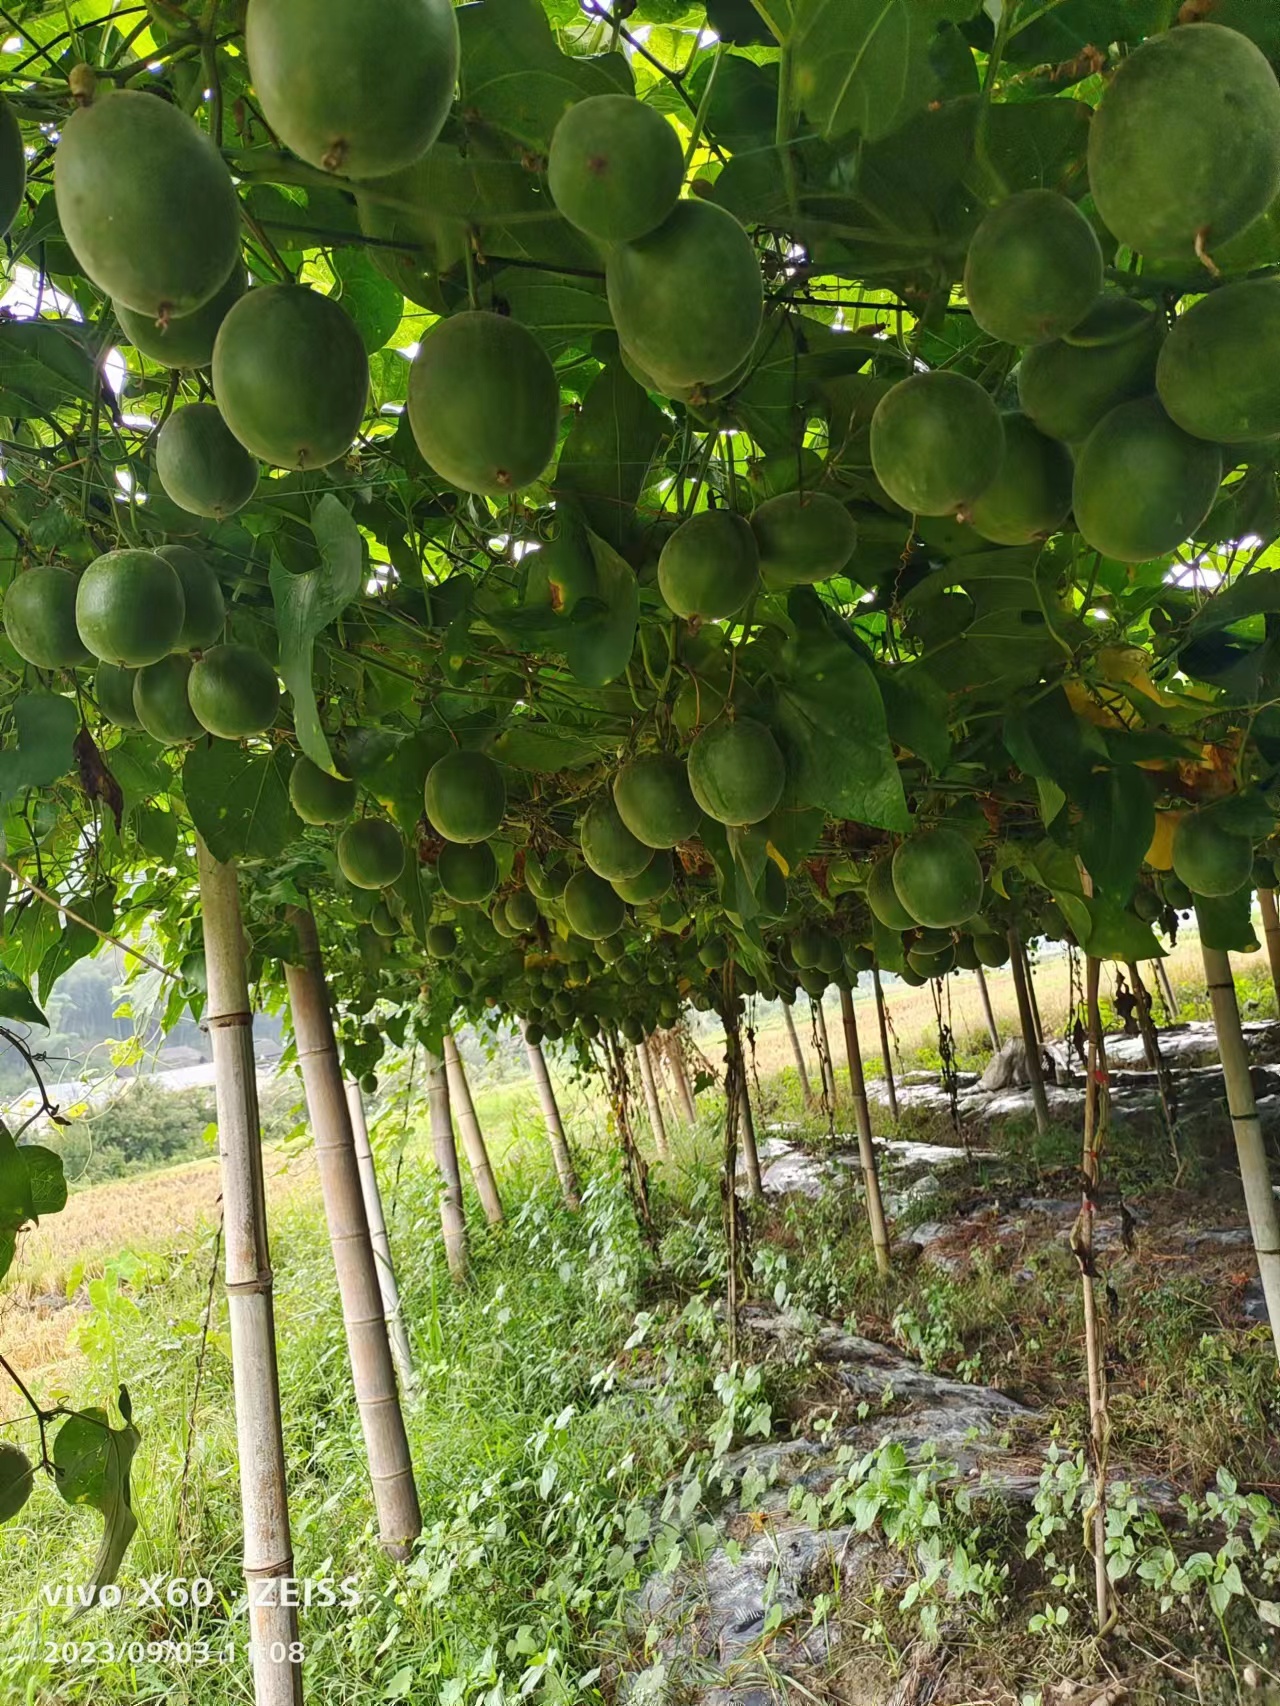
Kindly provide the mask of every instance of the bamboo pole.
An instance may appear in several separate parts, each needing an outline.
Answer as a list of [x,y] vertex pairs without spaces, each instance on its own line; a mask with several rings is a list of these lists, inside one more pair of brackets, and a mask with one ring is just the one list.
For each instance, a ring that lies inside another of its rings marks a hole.
[[877,1268],[882,1276],[891,1272],[889,1241],[879,1179],[855,1012],[851,991],[843,983],[840,987],[841,1010],[868,1215]]
[[503,1223],[504,1211],[473,1100],[467,1075],[452,1032],[446,1030],[443,1036],[443,1051],[449,1088],[450,1107],[461,1135],[470,1170],[487,1221],[491,1226]]
[[1179,1017],[1179,1005],[1167,969],[1162,960],[1155,960],[1157,978],[1160,983],[1168,1024],[1177,1024]]
[[1028,951],[1023,943],[1021,950],[1021,955],[1031,1012],[1037,1041],[1042,1047],[1045,1039],[1045,1031],[1034,980],[1034,974]]
[[652,1133],[658,1156],[665,1159],[669,1154],[668,1136],[659,1097],[648,1040],[644,1039],[635,1048],[635,1055]]
[[447,1073],[443,1056],[426,1049],[430,1125],[435,1162],[441,1176],[440,1213],[446,1259],[453,1280],[460,1282],[466,1278],[468,1263],[467,1237],[461,1180],[453,1125]]
[[889,1109],[892,1120],[897,1121],[899,1111],[890,1042],[887,1011],[878,967],[872,967],[872,973],[882,1060]]
[[664,1056],[686,1119],[690,1126],[696,1125],[697,1119],[696,1104],[684,1054],[680,1032],[674,1028],[667,1032],[664,1038]]
[[804,1104],[808,1109],[813,1106],[814,1096],[802,1047],[792,1012],[792,1003],[783,1000],[782,1005],[784,1023],[788,1033]]
[[736,1081],[740,1104],[738,1130],[748,1186],[748,1193],[752,1201],[761,1202],[764,1196],[753,1112],[751,1105],[747,1074],[741,1044],[741,1028],[735,1012],[731,1020],[726,1017],[726,1043],[729,1043],[730,1024],[732,1028],[732,1052],[736,1055],[737,1069],[735,1073],[726,1075],[726,1094],[732,1094],[732,1084]]
[[287,914],[297,936],[300,964],[286,963],[285,972],[298,1057],[302,1073],[330,1242],[333,1253],[356,1398],[364,1438],[382,1546],[396,1560],[406,1560],[422,1525],[406,1428],[404,1424],[355,1147],[354,1133],[337,1051],[330,998],[313,913],[304,907],[290,907]]
[[996,1022],[988,986],[983,966],[979,965],[974,969],[980,996],[988,1037],[994,1052],[998,1052],[1001,1046],[1000,1034]]
[[283,1585],[295,1576],[288,1506],[273,1304],[250,1003],[244,956],[244,937],[235,865],[218,862],[197,836],[197,857],[208,991],[205,1016],[213,1050],[225,1251],[225,1285],[229,1316],[243,1527],[243,1565],[248,1593],[255,1706],[300,1706],[303,1698],[297,1611]]
[[575,1210],[580,1207],[579,1187],[561,1116],[540,1042],[530,1040],[527,1023],[522,1026],[527,1058],[538,1096],[554,1164],[564,1200],[568,1207]]
[[1151,996],[1141,976],[1137,962],[1126,962],[1126,970],[1136,1004],[1136,1013],[1147,1067],[1156,1074],[1157,1086],[1175,1169],[1174,1185],[1180,1182],[1184,1165],[1178,1149],[1176,1130],[1176,1091],[1173,1079],[1160,1047],[1158,1032],[1153,1019]]
[[822,1083],[830,1111],[833,1116],[836,1104],[836,1089],[832,1056],[823,1000],[810,997],[816,1030]]
[[1270,889],[1258,889],[1258,898],[1264,930],[1264,936],[1278,1011],[1280,1015],[1280,916],[1278,912],[1275,891]]
[[1042,1134],[1049,1128],[1049,1113],[1044,1081],[1040,1041],[1037,1035],[1021,941],[1016,928],[1010,928],[1008,936],[1011,953],[1011,965],[1037,1129]]
[[1096,1271],[1093,1235],[1095,1209],[1100,1187],[1100,1156],[1106,1130],[1108,1103],[1106,1054],[1099,1007],[1100,962],[1096,957],[1086,956],[1086,1010],[1088,1041],[1082,1168],[1081,1208],[1070,1241],[1079,1266],[1082,1286],[1091,1449],[1094,1472],[1093,1500],[1090,1512],[1095,1583],[1095,1605],[1099,1636],[1107,1632],[1114,1621],[1114,1597],[1107,1569],[1106,1555],[1109,1424],[1105,1355],[1095,1287]]
[[377,1173],[369,1135],[363,1099],[358,1083],[347,1081],[346,1093],[372,1246],[377,1270],[379,1287],[392,1355],[403,1387],[410,1393],[415,1389],[417,1382],[411,1345],[403,1316]]
[[1228,954],[1202,945],[1202,952],[1248,1214],[1273,1338],[1280,1358],[1280,1214],[1272,1185],[1241,1024],[1236,991]]

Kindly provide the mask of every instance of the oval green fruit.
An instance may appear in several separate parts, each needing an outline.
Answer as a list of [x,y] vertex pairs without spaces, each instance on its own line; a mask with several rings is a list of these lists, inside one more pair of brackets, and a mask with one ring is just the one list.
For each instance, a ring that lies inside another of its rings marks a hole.
[[442,890],[452,900],[460,904],[480,904],[490,896],[497,885],[498,871],[495,855],[487,841],[473,844],[449,843],[444,846],[437,861],[436,869]]
[[104,554],[91,563],[80,579],[76,597],[76,621],[83,644],[98,659],[138,668],[158,661],[177,647],[186,611],[181,580],[173,566],[153,551],[128,548]]
[[157,321],[192,314],[214,296],[240,258],[240,210],[231,175],[209,136],[175,106],[153,93],[125,90],[105,94],[73,112],[63,127],[54,160],[55,198],[62,231],[91,282],[124,306]]
[[135,671],[110,663],[104,662],[99,664],[94,676],[93,691],[99,710],[106,719],[120,728],[140,728],[141,724],[134,706],[133,693]]
[[0,1524],[11,1520],[23,1509],[33,1490],[34,1473],[31,1461],[21,1449],[7,1441],[0,1441]]
[[1280,437],[1280,386],[1275,379],[1280,353],[1280,279],[1255,279],[1229,284],[1209,293],[1176,320],[1160,352],[1156,374],[1157,391],[1167,414],[1179,427],[1197,437],[1225,444],[1242,444]]
[[1068,333],[1084,318],[1103,289],[1103,255],[1093,228],[1072,201],[1050,189],[1031,189],[1010,196],[986,214],[970,242],[964,276],[965,295],[976,323],[993,338],[1020,346],[1042,343]]
[[560,416],[559,384],[550,360],[532,333],[517,321],[489,312],[467,311],[439,321],[424,337],[410,369],[407,406],[411,429],[422,456],[437,474],[460,489],[491,497],[504,497],[542,477],[555,452]]
[[156,470],[160,483],[169,499],[187,513],[222,521],[237,512],[252,498],[258,486],[259,465],[227,427],[218,408],[212,404],[193,403],[174,411],[162,426],[156,440]]
[[820,582],[845,572],[857,546],[857,526],[847,507],[831,494],[818,491],[791,491],[766,500],[753,513],[749,521],[759,549],[760,571],[767,586],[777,589]]
[[654,754],[639,758],[621,768],[613,780],[613,797],[623,824],[634,837],[649,848],[669,849],[687,840],[696,833],[702,815],[689,786],[687,764],[677,757]]
[[1003,450],[1000,415],[986,391],[973,380],[947,371],[919,374],[900,382],[882,397],[871,418],[870,453],[875,475],[891,499],[911,514],[928,516],[953,515],[976,500],[997,475]]
[[1071,508],[1074,464],[1069,450],[1059,441],[1044,435],[1022,414],[1014,411],[1003,413],[1004,452],[996,478],[968,508],[967,519],[979,534],[994,543],[1015,546],[1046,538],[1060,528]]
[[1151,257],[1188,261],[1244,230],[1280,193],[1280,87],[1266,57],[1246,35],[1213,23],[1194,23],[1151,36],[1121,62],[1092,119],[1088,148],[1089,184],[1101,219],[1120,242]]
[[9,102],[0,95],[0,237],[7,233],[22,204],[26,185],[26,161],[20,125]]
[[653,849],[638,839],[626,826],[610,793],[603,793],[587,808],[579,827],[579,839],[584,859],[595,874],[610,881],[635,878],[649,865]]
[[752,241],[732,214],[709,201],[680,201],[666,221],[647,237],[612,248],[606,262],[606,285],[611,314],[622,344],[641,368],[663,387],[699,387],[728,377],[749,358],[761,327],[764,286]]
[[908,951],[907,960],[912,970],[927,980],[944,976],[956,966],[956,954],[953,946],[934,952],[915,950]]
[[1123,403],[1152,393],[1158,358],[1166,329],[1165,317],[1128,298],[1104,298],[1068,338],[1033,347],[1024,354],[1017,371],[1020,408],[1043,434],[1073,444],[1083,441],[1107,412]]
[[227,311],[246,292],[247,277],[242,266],[236,263],[223,284],[208,302],[191,314],[160,320],[146,314],[140,314],[120,303],[112,303],[117,319],[130,343],[145,356],[170,369],[204,368],[210,364],[217,332]]
[[519,931],[528,931],[535,928],[540,918],[540,913],[536,898],[526,889],[515,890],[506,903],[506,915],[510,923]]
[[892,877],[901,904],[916,922],[934,928],[949,928],[965,923],[980,909],[985,884],[980,861],[972,845],[960,834],[944,825],[912,835],[900,845],[893,857]]
[[1219,817],[1210,810],[1191,811],[1180,818],[1174,832],[1172,853],[1174,874],[1194,896],[1219,897],[1236,893],[1250,881],[1253,863],[1253,849],[1250,839],[1223,826]]
[[143,729],[154,738],[167,745],[177,744],[200,735],[204,732],[189,703],[188,684],[192,666],[191,658],[180,654],[173,654],[138,670],[134,678],[133,697],[135,712]]
[[614,879],[613,886],[620,898],[629,905],[643,905],[660,899],[670,891],[674,880],[674,861],[669,850],[661,849],[655,851],[649,862],[637,876],[627,879]]
[[1210,512],[1222,478],[1222,455],[1217,446],[1189,435],[1171,421],[1157,399],[1151,398],[1120,405],[1099,423],[1080,451],[1074,475],[1073,509],[1076,526],[1087,543],[1105,556],[1124,562],[1141,562],[1164,556],[1186,541]]
[[1007,964],[1011,957],[1011,951],[1008,941],[1004,936],[993,933],[975,932],[973,939],[974,953],[981,966],[993,969],[999,968]]
[[626,917],[625,905],[610,883],[593,871],[584,870],[575,873],[569,880],[564,891],[565,912],[571,929],[589,941],[597,941],[612,936],[622,927]]
[[274,724],[279,708],[280,691],[274,666],[254,648],[238,644],[222,644],[207,650],[191,670],[188,686],[189,703],[200,724],[210,733],[223,739],[240,739],[263,733]]
[[786,773],[783,756],[770,730],[753,719],[740,717],[735,720],[722,719],[706,728],[694,741],[688,755],[689,782],[695,798],[705,813],[719,823],[736,826],[760,822],[774,810],[785,787]]
[[634,240],[649,234],[669,217],[679,198],[684,176],[684,153],[676,132],[662,114],[631,95],[607,94],[582,99],[568,109],[553,132],[548,159],[548,185],[557,208],[575,227],[604,242]]
[[335,301],[305,287],[281,284],[257,288],[247,293],[226,313],[215,342],[211,375],[216,401],[226,426],[247,451],[273,466],[300,471],[326,466],[348,452],[357,432],[369,397],[369,367],[363,341],[351,317]]
[[184,617],[175,650],[203,650],[215,644],[221,636],[226,620],[225,599],[217,575],[207,560],[197,552],[186,546],[176,544],[158,547],[156,553],[173,567],[182,585],[184,597]]
[[303,753],[294,761],[289,780],[290,800],[297,815],[308,825],[332,825],[344,821],[352,815],[357,801],[357,784],[351,779],[335,776],[322,769]]
[[457,932],[450,924],[433,924],[428,927],[426,935],[426,950],[432,957],[442,959],[450,957],[455,951],[457,946]]
[[42,669],[73,667],[89,660],[76,623],[77,579],[67,571],[50,566],[40,566],[17,575],[5,592],[3,608],[4,629],[11,645],[22,659]]
[[759,551],[753,531],[745,519],[728,510],[705,510],[684,521],[667,540],[658,559],[658,586],[665,603],[676,615],[687,619],[724,620],[739,611],[759,585]]
[[353,887],[365,890],[381,889],[395,882],[403,872],[405,861],[405,846],[403,838],[391,823],[381,818],[364,818],[352,824],[342,832],[337,841],[337,859],[342,874]]
[[906,909],[898,895],[893,879],[893,854],[885,854],[873,864],[869,873],[866,890],[868,906],[878,921],[889,929],[900,932],[913,928],[917,921]]
[[360,180],[401,170],[419,158],[438,137],[452,105],[459,63],[459,37],[452,0],[326,0],[318,8],[312,0],[250,0],[245,23],[245,47],[251,76],[267,123],[294,153],[314,167]]
[[426,812],[432,824],[442,837],[454,843],[474,843],[487,840],[501,825],[506,809],[506,787],[501,768],[484,753],[456,750],[445,755],[434,764],[426,777],[424,795]]

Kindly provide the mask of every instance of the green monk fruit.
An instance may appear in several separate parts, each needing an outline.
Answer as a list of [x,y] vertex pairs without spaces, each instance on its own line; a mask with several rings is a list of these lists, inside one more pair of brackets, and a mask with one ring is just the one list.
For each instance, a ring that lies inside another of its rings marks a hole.
[[1032,345],[1060,337],[1082,321],[1102,290],[1103,256],[1096,234],[1086,218],[1070,200],[1052,190],[1032,189],[1010,196],[986,214],[970,242],[964,276],[965,296],[976,323],[993,337],[1015,345]]
[[918,374],[895,385],[878,402],[871,421],[870,450],[874,473],[890,498],[910,513],[925,516],[954,515],[977,499],[997,475],[1004,449],[1000,416],[988,393],[975,381],[947,371]]
[[156,473],[167,496],[184,512],[222,521],[241,510],[253,496],[259,483],[258,463],[228,429],[216,405],[205,403],[193,403],[174,411],[165,422],[156,438]]
[[604,94],[581,100],[569,108],[553,132],[548,159],[548,185],[557,208],[573,225],[602,242],[633,240],[647,236],[668,218],[678,201],[684,177],[684,152],[675,130],[662,114],[629,94]]
[[158,661],[178,646],[185,613],[185,599],[181,579],[172,565],[153,551],[129,548],[103,554],[82,574],[76,596],[76,621],[83,644],[98,659],[138,668]]
[[1217,446],[1189,435],[1169,419],[1158,400],[1151,398],[1120,405],[1101,421],[1080,450],[1074,475],[1073,512],[1077,528],[1089,546],[1118,561],[1139,562],[1164,556],[1185,542],[1210,512],[1222,478],[1222,455]]

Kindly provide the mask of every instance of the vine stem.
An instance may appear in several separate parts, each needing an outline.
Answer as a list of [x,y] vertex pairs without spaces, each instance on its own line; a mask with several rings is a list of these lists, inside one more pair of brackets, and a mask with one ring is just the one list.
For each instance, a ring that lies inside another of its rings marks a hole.
[[7,860],[0,856],[0,867],[23,884],[36,897],[90,931],[102,941],[115,947],[139,961],[169,980],[177,981],[177,974],[166,968],[141,951],[131,947],[121,939],[97,926],[34,882]]

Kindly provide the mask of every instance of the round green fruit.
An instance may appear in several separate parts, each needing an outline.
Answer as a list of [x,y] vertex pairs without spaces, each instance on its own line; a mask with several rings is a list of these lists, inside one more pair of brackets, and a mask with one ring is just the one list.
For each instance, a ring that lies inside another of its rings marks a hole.
[[216,337],[212,366],[213,389],[222,418],[233,436],[253,455],[273,466],[301,472],[325,466],[347,453],[363,418],[369,387],[368,361],[361,335],[345,310],[330,298],[304,287],[283,284],[257,288],[244,295],[227,313]]
[[193,666],[190,657],[174,653],[138,670],[134,678],[133,701],[136,715],[143,729],[155,739],[171,746],[193,738],[204,732],[190,705],[188,693],[189,678]]
[[1194,896],[1219,897],[1235,893],[1250,881],[1253,863],[1253,849],[1250,839],[1223,826],[1219,817],[1210,811],[1193,811],[1179,818],[1173,837],[1173,867],[1176,876]]
[[1193,906],[1193,896],[1188,886],[1171,872],[1162,874],[1160,878],[1160,889],[1166,904],[1177,910],[1184,910]]
[[401,876],[405,862],[405,846],[402,836],[390,822],[377,818],[366,818],[352,824],[342,832],[337,841],[337,859],[342,874],[353,887],[366,890],[381,889],[395,882]]
[[676,132],[660,112],[627,94],[605,94],[581,100],[568,109],[553,132],[548,159],[548,184],[557,209],[572,225],[603,242],[634,240],[646,236],[664,222],[677,204],[684,178],[684,153]]
[[919,374],[899,382],[881,398],[871,419],[870,450],[875,476],[891,499],[911,514],[929,516],[952,515],[972,504],[997,476],[1003,451],[1001,417],[987,392],[974,381],[947,371]]
[[128,548],[104,554],[92,562],[81,577],[76,596],[76,621],[82,643],[100,660],[138,667],[157,662],[177,647],[185,616],[185,601],[181,579],[171,563],[150,550]]
[[1022,414],[1012,410],[1003,415],[1004,453],[995,479],[968,508],[967,520],[982,537],[998,544],[1014,546],[1045,538],[1060,529],[1071,508],[1074,465],[1069,451],[1062,443],[1043,434]]
[[262,733],[273,725],[279,709],[280,693],[275,668],[258,650],[240,644],[223,644],[206,651],[192,669],[188,685],[189,704],[204,730],[223,739],[241,739]]
[[564,892],[565,913],[572,930],[589,940],[597,941],[614,935],[626,921],[625,905],[611,885],[594,871],[584,870],[576,873],[569,879]]
[[1007,938],[995,933],[975,932],[973,939],[974,953],[980,965],[987,968],[996,969],[1002,967],[1008,963],[1011,957],[1011,951]]
[[295,761],[289,776],[289,796],[295,812],[306,823],[314,826],[333,825],[344,821],[354,813],[357,797],[356,783],[348,778],[335,776],[324,770],[305,755],[300,754]]
[[1104,416],[1121,403],[1149,395],[1154,387],[1157,360],[1167,327],[1164,316],[1127,297],[1104,298],[1069,337],[1033,347],[1024,354],[1017,371],[1020,409],[1043,434],[1073,444],[1083,441]]
[[761,326],[764,286],[752,241],[733,215],[710,201],[680,200],[665,222],[644,238],[612,248],[606,262],[606,284],[610,311],[621,342],[640,367],[662,387],[700,387],[728,377],[750,357]]
[[723,718],[706,728],[694,741],[688,755],[689,782],[696,801],[707,815],[724,825],[739,826],[760,822],[775,809],[785,787],[786,773],[784,758],[770,730],[753,719],[740,717],[733,721]]
[[805,970],[819,968],[824,956],[824,948],[828,938],[828,933],[816,924],[803,924],[792,932],[790,938],[791,955],[796,967]]
[[436,867],[441,887],[448,898],[460,904],[480,904],[492,894],[498,882],[498,868],[494,852],[486,841],[472,844],[448,843],[441,851]]
[[133,702],[134,671],[111,663],[99,663],[94,676],[93,691],[99,710],[106,719],[117,726],[127,728],[141,728]]
[[689,785],[687,764],[679,758],[655,754],[634,760],[619,770],[613,781],[613,798],[623,824],[634,837],[649,848],[669,849],[687,840],[696,833],[702,815]]
[[1157,390],[1166,412],[1179,427],[1197,437],[1224,444],[1242,444],[1280,437],[1280,389],[1274,377],[1280,354],[1280,279],[1256,279],[1230,284],[1209,293],[1176,320],[1161,350],[1156,373]]
[[760,571],[766,585],[774,589],[815,584],[845,572],[857,546],[857,527],[847,507],[832,495],[818,491],[792,491],[764,501],[753,513],[749,521],[758,546]]
[[0,1441],[0,1523],[6,1522],[17,1516],[24,1507],[32,1492],[34,1471],[31,1461],[22,1450],[8,1441]]
[[720,621],[737,613],[759,585],[759,548],[748,521],[728,510],[706,510],[687,519],[668,538],[658,560],[658,587],[667,606],[678,616],[689,619]]
[[910,950],[907,955],[907,961],[912,970],[927,980],[944,976],[954,968],[956,963],[955,949],[952,945],[942,950],[931,952],[920,950]]
[[493,760],[479,752],[456,750],[445,755],[433,765],[426,778],[424,793],[426,812],[433,826],[446,840],[457,843],[474,843],[487,840],[501,825],[506,809],[506,788],[501,769]]
[[77,580],[70,572],[50,566],[40,566],[18,575],[8,586],[4,597],[3,616],[5,632],[14,650],[27,662],[44,669],[71,667],[86,662],[89,655],[79,634],[76,620]]
[[439,321],[424,337],[410,369],[407,407],[412,434],[423,457],[439,476],[463,490],[498,499],[540,479],[555,453],[560,417],[560,387],[550,360],[533,334],[517,321],[490,312],[467,311]]
[[380,936],[388,939],[397,935],[401,925],[385,902],[380,902],[373,910],[370,921],[373,929]]
[[1073,203],[1053,190],[1031,189],[1010,196],[985,215],[970,243],[964,277],[966,299],[977,325],[994,338],[1023,347],[1061,337],[1083,319],[1103,289],[1103,255],[1091,224]]
[[457,945],[457,932],[452,926],[445,924],[434,924],[429,926],[426,935],[426,950],[432,957],[442,959],[448,958],[455,952]]
[[1280,193],[1280,87],[1264,54],[1243,34],[1212,23],[1194,23],[1151,36],[1121,62],[1092,118],[1088,148],[1089,185],[1100,217],[1119,242],[1150,257],[1188,261],[1243,231]]
[[1222,478],[1222,455],[1217,446],[1191,436],[1171,421],[1157,399],[1149,398],[1120,405],[1100,422],[1081,449],[1075,468],[1072,504],[1076,526],[1087,543],[1107,557],[1124,562],[1141,562],[1164,556],[1187,540],[1210,512]]
[[984,892],[984,880],[980,861],[970,842],[946,825],[916,833],[901,844],[893,856],[892,879],[903,908],[919,923],[934,928],[947,928],[963,924],[979,910]]
[[217,643],[225,624],[225,601],[220,583],[214,570],[204,557],[188,547],[176,544],[158,547],[156,553],[174,569],[182,586],[184,598],[184,615],[175,650],[203,650]]
[[868,906],[878,921],[888,929],[900,932],[913,928],[917,921],[906,909],[898,896],[893,880],[893,854],[885,854],[872,865],[868,878],[866,891]]
[[170,369],[194,369],[207,367],[211,362],[216,334],[227,311],[246,292],[247,280],[243,267],[237,263],[212,298],[194,313],[158,320],[148,314],[138,313],[121,303],[112,304],[121,329],[131,344],[145,356]]
[[630,879],[638,876],[650,862],[653,850],[633,834],[622,818],[611,794],[601,794],[588,808],[579,825],[579,841],[586,864],[598,876],[609,881]]
[[21,129],[9,102],[0,96],[0,237],[7,233],[22,204],[26,186],[26,162]]
[[318,8],[312,0],[250,0],[245,22],[245,48],[253,84],[268,125],[294,153],[314,167],[358,180],[383,175],[410,166],[435,142],[451,109],[459,65],[459,37],[452,0],[327,0]]
[[62,128],[54,160],[55,199],[61,228],[76,258],[94,284],[125,307],[159,322],[193,313],[214,297],[240,258],[240,209],[231,175],[212,139],[176,106],[154,93],[125,90],[107,93],[72,112]]
[[977,969],[981,962],[978,957],[973,938],[969,936],[962,936],[954,944],[955,964],[958,969],[973,971]]
[[649,862],[637,876],[627,879],[614,879],[613,887],[622,900],[630,905],[643,905],[660,899],[670,891],[674,878],[674,862],[668,849],[656,850]]
[[156,440],[156,471],[162,488],[174,504],[187,513],[221,521],[238,512],[255,495],[259,476],[258,463],[228,429],[216,405],[195,403],[174,411],[162,426]]
[[540,914],[537,902],[532,894],[526,888],[514,892],[506,901],[506,914],[509,921],[518,931],[528,931],[534,929],[538,923]]

